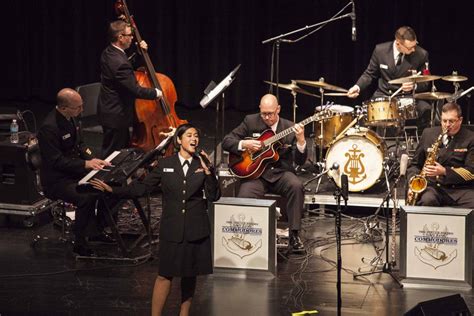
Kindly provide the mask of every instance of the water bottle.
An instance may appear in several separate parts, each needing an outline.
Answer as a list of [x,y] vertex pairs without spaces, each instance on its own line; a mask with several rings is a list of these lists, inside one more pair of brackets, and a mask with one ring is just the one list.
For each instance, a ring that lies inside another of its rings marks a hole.
[[19,126],[15,118],[13,120],[10,126],[10,142],[13,143],[18,143],[19,141]]

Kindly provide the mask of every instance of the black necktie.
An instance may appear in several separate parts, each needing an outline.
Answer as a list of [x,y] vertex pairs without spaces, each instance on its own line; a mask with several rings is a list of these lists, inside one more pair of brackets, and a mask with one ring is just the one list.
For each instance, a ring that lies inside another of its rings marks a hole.
[[185,176],[189,168],[190,164],[188,160],[185,160],[182,165],[184,175],[185,173]]
[[396,64],[396,66],[399,66],[402,62],[402,53],[399,53],[397,57]]

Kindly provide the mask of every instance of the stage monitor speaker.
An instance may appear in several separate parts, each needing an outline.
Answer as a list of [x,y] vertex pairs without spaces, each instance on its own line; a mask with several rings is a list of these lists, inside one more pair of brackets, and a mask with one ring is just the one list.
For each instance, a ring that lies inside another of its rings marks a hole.
[[463,298],[458,294],[448,296],[435,299],[418,303],[418,304],[403,315],[408,316],[436,316],[440,315],[451,316],[470,316],[472,315],[467,306]]

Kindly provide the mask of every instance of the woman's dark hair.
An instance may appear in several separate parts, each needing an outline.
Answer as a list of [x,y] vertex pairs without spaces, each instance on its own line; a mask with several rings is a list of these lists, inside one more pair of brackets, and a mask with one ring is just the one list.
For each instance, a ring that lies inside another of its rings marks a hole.
[[174,148],[179,149],[180,145],[178,142],[178,139],[181,139],[183,135],[188,129],[193,128],[197,131],[199,138],[201,133],[199,129],[193,125],[189,123],[188,123],[180,125],[176,130],[173,139]]

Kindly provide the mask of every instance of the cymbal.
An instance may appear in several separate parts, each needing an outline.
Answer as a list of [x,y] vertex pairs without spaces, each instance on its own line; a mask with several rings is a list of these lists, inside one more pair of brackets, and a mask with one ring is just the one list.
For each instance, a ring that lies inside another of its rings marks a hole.
[[455,82],[459,82],[466,81],[468,78],[464,76],[462,76],[455,74],[457,75],[451,75],[442,77],[441,79],[447,81]]
[[429,75],[411,75],[413,76],[409,76],[396,79],[392,80],[389,81],[390,84],[401,84],[411,82],[423,82],[437,80],[441,78],[441,76]]
[[[320,98],[320,96],[315,94],[313,94],[301,88],[296,84],[293,82],[289,84],[283,84],[279,83],[278,86],[280,88],[296,92],[297,93],[303,94],[315,97]],[[275,86],[277,86],[277,83],[272,82],[268,81],[263,81],[266,83]]]
[[437,100],[446,99],[452,96],[452,94],[451,93],[441,92],[422,92],[424,93],[419,93],[415,94],[415,99],[432,100]]
[[341,96],[348,97],[347,93],[343,92],[335,92],[331,93],[326,93],[323,95],[328,96]]
[[323,81],[317,81],[299,80],[293,80],[297,83],[314,87],[321,88],[328,90],[344,92],[346,92],[349,90],[333,85],[329,84]]

